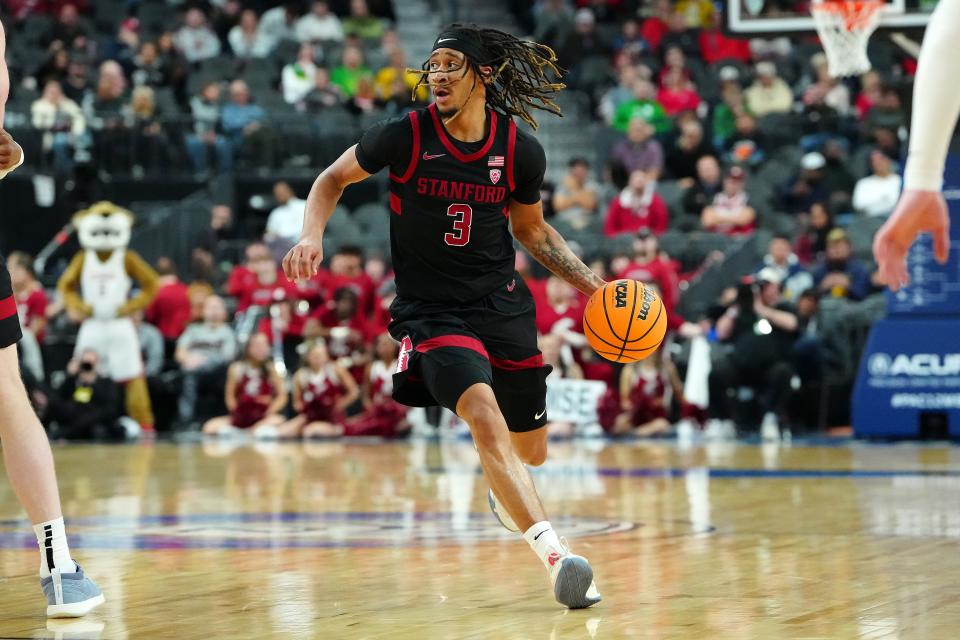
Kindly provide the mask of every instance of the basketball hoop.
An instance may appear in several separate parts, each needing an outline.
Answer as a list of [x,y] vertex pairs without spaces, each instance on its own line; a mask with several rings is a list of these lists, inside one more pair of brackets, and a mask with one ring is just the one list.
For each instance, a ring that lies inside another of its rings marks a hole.
[[880,11],[884,6],[883,0],[813,0],[811,11],[828,60],[829,74],[834,77],[857,75],[868,71],[871,67],[867,54],[867,42],[879,23]]

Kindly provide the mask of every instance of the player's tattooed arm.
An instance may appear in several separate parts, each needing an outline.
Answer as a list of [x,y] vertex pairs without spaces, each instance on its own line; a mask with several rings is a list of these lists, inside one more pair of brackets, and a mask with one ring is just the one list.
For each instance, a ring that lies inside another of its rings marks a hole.
[[553,273],[577,289],[588,295],[592,294],[597,289],[606,283],[576,256],[559,233],[543,219],[541,202],[530,205],[512,201],[510,209],[510,213],[514,235],[530,254]]

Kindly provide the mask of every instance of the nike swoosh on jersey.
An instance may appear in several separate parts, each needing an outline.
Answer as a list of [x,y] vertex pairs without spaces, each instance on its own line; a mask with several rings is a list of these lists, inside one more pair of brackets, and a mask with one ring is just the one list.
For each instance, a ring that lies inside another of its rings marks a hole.
[[424,160],[429,160],[445,156],[446,155],[445,153],[437,154],[429,154],[425,151],[422,156],[423,161]]
[[535,420],[538,420],[544,416],[546,412],[546,408],[544,408],[544,410],[539,413],[535,415]]

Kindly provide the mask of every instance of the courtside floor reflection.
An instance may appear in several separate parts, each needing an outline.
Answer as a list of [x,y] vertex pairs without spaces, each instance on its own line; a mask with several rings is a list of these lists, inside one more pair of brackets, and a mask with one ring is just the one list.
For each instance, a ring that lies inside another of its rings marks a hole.
[[398,443],[214,444],[62,445],[54,448],[73,550],[106,592],[107,604],[82,625],[48,625],[36,585],[35,540],[7,484],[0,484],[0,564],[7,579],[0,583],[0,637],[39,638],[765,638],[955,638],[960,624],[960,448],[944,445],[793,444],[789,447],[725,443],[680,448],[670,442],[552,442],[549,463],[533,472],[554,526],[593,563],[604,602],[590,611],[566,612],[553,601],[545,573],[523,540],[499,527],[486,506],[486,484],[469,441]]

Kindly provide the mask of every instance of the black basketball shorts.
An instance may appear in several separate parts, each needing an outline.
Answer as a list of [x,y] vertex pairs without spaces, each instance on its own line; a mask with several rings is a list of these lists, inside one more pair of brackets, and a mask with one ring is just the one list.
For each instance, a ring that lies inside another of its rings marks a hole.
[[393,320],[389,327],[390,334],[402,344],[398,367],[394,377],[393,399],[408,406],[443,406],[455,412],[459,398],[472,384],[483,383],[491,386],[510,430],[516,432],[532,431],[546,425],[546,377],[553,368],[544,365],[542,355],[538,348],[534,299],[519,274],[513,280],[487,296],[473,302],[456,304],[420,301],[397,298],[390,309]]
[[12,285],[9,273],[5,267],[6,261],[4,256],[0,253],[0,291],[0,348],[6,348],[18,342],[21,338],[22,334],[17,307],[13,294]]

